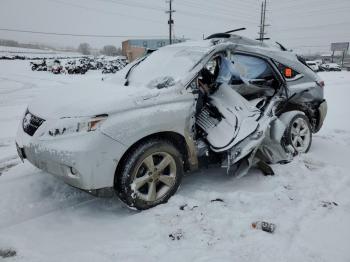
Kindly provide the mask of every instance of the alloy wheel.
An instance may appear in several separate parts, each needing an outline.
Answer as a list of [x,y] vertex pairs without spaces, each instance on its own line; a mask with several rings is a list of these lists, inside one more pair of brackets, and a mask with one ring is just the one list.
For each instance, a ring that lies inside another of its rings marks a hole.
[[163,152],[156,152],[144,158],[140,165],[137,167],[132,179],[131,188],[134,192],[133,197],[149,202],[153,202],[159,200],[169,192],[175,184],[176,180],[176,164],[175,160],[169,153]]
[[291,131],[291,140],[294,148],[300,153],[304,153],[308,150],[311,140],[311,131],[308,124],[305,119],[301,118],[297,118],[292,124]]

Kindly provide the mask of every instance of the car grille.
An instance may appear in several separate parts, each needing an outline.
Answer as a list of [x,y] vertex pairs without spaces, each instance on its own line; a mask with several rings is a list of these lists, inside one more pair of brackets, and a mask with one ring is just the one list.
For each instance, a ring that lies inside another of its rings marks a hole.
[[38,117],[32,114],[27,110],[23,119],[22,124],[24,132],[31,136],[33,136],[37,130],[43,123],[45,120]]

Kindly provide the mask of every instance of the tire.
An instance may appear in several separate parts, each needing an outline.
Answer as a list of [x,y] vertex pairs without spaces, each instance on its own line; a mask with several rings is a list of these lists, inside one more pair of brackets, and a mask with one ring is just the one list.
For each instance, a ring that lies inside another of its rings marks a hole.
[[285,135],[285,140],[287,145],[291,145],[295,150],[297,155],[298,154],[303,153],[307,153],[309,150],[311,146],[312,142],[312,131],[311,126],[309,120],[305,115],[300,113],[293,117],[290,122],[286,130]]
[[175,194],[181,182],[183,174],[183,160],[180,153],[173,144],[165,140],[153,139],[139,145],[129,153],[125,160],[120,173],[116,175],[116,182],[115,189],[119,197],[128,207],[140,210],[148,209],[163,203],[166,203],[171,196]]

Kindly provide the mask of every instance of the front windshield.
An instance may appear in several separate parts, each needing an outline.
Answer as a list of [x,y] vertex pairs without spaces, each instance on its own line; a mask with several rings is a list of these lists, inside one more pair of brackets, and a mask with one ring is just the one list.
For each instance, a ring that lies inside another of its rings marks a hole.
[[208,50],[208,47],[180,46],[175,45],[162,48],[151,54],[131,71],[129,77],[129,84],[135,86],[146,86],[150,88],[162,88],[172,86],[185,77],[196,63],[205,55]]

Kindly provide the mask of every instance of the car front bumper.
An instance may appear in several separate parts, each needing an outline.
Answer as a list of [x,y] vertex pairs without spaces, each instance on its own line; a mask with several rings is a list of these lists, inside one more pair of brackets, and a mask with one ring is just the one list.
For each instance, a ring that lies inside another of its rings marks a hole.
[[105,188],[113,187],[115,171],[119,160],[127,149],[122,144],[98,131],[91,132],[84,134],[77,134],[70,136],[64,136],[43,140],[35,136],[30,136],[24,132],[22,127],[19,127],[16,139],[17,150],[22,160],[26,159],[36,167],[61,179],[71,186],[90,191]]

